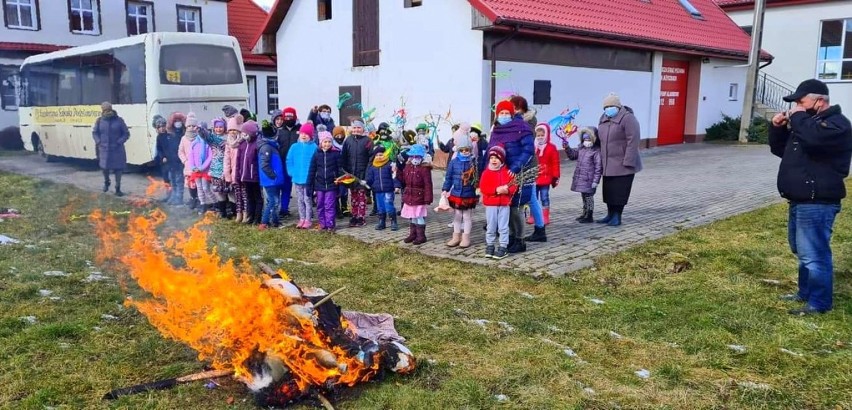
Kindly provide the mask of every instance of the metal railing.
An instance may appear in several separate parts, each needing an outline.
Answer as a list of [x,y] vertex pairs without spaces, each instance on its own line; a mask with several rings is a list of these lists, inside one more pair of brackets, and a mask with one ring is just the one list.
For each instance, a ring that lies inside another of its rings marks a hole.
[[789,110],[792,104],[783,100],[783,97],[794,93],[794,87],[762,71],[758,75],[755,92],[755,102],[770,108],[778,112]]

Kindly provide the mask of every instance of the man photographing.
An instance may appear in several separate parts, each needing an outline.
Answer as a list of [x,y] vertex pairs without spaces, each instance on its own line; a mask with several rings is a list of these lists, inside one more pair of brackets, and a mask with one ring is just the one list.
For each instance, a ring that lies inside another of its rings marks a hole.
[[849,174],[852,155],[852,127],[838,105],[830,106],[828,86],[819,80],[811,79],[801,83],[793,94],[784,97],[784,101],[797,103],[792,109],[774,116],[769,133],[769,141],[771,152],[782,159],[777,178],[777,186],[781,196],[789,201],[788,239],[792,252],[799,258],[797,294],[782,295],[782,300],[805,303],[801,308],[789,310],[789,314],[806,315],[826,312],[832,309],[833,277],[833,265],[830,241],[835,217],[840,210],[841,199],[846,196],[844,180]]

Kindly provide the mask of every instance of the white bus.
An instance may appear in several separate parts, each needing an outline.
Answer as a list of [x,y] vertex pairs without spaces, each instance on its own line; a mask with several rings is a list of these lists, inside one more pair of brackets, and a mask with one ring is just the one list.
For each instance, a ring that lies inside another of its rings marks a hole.
[[19,116],[22,139],[27,150],[40,152],[47,160],[57,157],[94,159],[96,154],[91,130],[100,114],[100,103],[110,101],[115,111],[125,120],[131,137],[125,145],[128,165],[141,165],[151,162],[155,154],[156,132],[151,125],[153,116],[158,113],[167,119],[172,112],[194,112],[199,121],[208,121],[223,115],[221,109],[226,103],[240,109],[247,107],[248,91],[239,45],[234,37],[209,34],[157,32],[28,57],[21,66],[21,88]]

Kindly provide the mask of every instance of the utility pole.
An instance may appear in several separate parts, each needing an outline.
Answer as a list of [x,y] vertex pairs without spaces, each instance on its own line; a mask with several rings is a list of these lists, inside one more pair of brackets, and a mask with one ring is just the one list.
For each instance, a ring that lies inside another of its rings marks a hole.
[[754,14],[751,39],[751,45],[747,73],[739,136],[739,143],[748,143],[748,129],[751,124],[752,120],[756,90],[756,84],[758,71],[760,63],[760,55],[762,40],[763,24],[765,5],[766,0],[754,0]]

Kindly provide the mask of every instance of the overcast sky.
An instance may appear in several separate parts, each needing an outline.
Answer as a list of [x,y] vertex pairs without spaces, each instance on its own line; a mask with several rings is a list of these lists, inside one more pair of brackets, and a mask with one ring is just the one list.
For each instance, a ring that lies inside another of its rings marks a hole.
[[256,3],[268,10],[271,7],[275,0],[252,0]]

